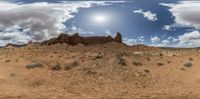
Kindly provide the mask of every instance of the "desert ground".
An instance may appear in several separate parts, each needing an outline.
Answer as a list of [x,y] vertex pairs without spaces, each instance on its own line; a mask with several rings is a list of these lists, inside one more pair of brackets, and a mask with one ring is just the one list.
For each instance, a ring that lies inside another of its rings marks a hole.
[[123,44],[120,44],[113,42],[105,44],[93,45],[84,46],[82,43],[75,46],[71,46],[66,44],[58,44],[46,46],[42,46],[35,44],[29,44],[25,46],[19,47],[7,46],[7,47],[0,48],[0,97],[2,99],[66,99],[111,99],[111,98],[116,99],[198,99],[200,96],[200,49],[197,48],[189,49],[161,48],[149,47],[143,45],[127,46]]

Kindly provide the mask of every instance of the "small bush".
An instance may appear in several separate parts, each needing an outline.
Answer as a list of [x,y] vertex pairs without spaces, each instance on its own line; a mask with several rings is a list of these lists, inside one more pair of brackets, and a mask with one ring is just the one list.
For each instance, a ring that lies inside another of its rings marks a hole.
[[123,66],[127,66],[126,61],[124,58],[118,58],[118,64],[122,65]]
[[133,62],[133,65],[138,66],[142,66],[142,63],[140,62]]
[[188,68],[192,67],[193,64],[191,63],[185,63],[184,66]]
[[35,63],[32,63],[26,66],[27,70],[28,69],[41,68],[45,67],[44,66],[42,63],[38,62],[33,62]]
[[180,70],[185,71],[185,68],[180,68]]
[[167,61],[168,64],[172,63],[170,62],[172,61]]
[[61,70],[63,68],[60,66],[61,65],[57,63],[57,64],[52,65],[51,70],[56,71],[57,70]]
[[10,60],[5,60],[5,62],[10,62]]
[[149,73],[151,71],[149,70],[144,70],[144,72]]
[[189,61],[193,61],[193,58],[189,58]]
[[70,70],[76,67],[78,67],[79,63],[78,61],[74,61],[71,63],[65,64],[64,66],[64,70]]
[[151,59],[149,58],[145,58],[149,61],[151,61]]
[[161,63],[157,63],[158,66],[163,66],[165,64]]

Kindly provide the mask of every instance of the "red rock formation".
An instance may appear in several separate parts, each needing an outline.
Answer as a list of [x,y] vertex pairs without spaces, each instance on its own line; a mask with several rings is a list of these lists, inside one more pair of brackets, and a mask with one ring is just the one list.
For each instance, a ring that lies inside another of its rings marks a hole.
[[122,37],[120,33],[118,32],[115,37],[114,40],[115,42],[122,43]]
[[76,45],[80,43],[86,45],[104,44],[109,42],[113,42],[122,43],[122,37],[120,33],[118,32],[115,38],[113,38],[110,36],[104,37],[106,36],[102,36],[86,37],[82,37],[78,35],[80,34],[76,33],[74,35],[70,36],[66,34],[62,33],[59,35],[57,36],[59,37],[55,38],[42,42],[41,45],[50,45],[60,43],[66,43],[72,45]]
[[80,43],[84,43],[83,42],[82,36],[81,38],[78,33],[75,33],[75,34],[69,37],[69,41],[67,43],[71,44],[72,45],[76,45]]

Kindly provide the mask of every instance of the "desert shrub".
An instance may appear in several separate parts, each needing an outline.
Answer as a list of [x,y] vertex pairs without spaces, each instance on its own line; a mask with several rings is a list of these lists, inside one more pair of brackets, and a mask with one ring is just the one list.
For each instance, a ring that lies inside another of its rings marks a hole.
[[10,62],[12,60],[5,60],[5,62]]
[[64,65],[64,70],[70,70],[74,68],[79,66],[79,62],[77,61],[73,61],[73,62],[65,64]]
[[119,64],[123,66],[127,66],[126,61],[124,58],[120,57],[118,57],[118,64]]
[[62,68],[58,62],[57,64],[54,64],[51,66],[51,70],[56,71],[57,70],[61,70]]
[[140,62],[133,62],[133,65],[138,66],[142,66],[142,63]]
[[189,58],[189,61],[193,61],[193,58]]
[[151,61],[151,59],[149,58],[145,58],[149,61]]
[[185,68],[180,68],[180,70],[185,71]]
[[144,72],[149,73],[151,71],[149,70],[144,70]]
[[118,54],[117,55],[117,63],[121,65],[122,66],[127,66],[126,62],[127,61],[123,58],[124,54],[120,53]]
[[167,61],[168,64],[172,63],[170,62],[172,61]]
[[13,77],[17,76],[13,73],[12,73],[8,76]]
[[192,67],[193,64],[191,63],[185,63],[184,66],[188,68]]
[[165,64],[158,62],[160,63],[157,63],[158,66],[163,66]]
[[28,65],[26,65],[26,68],[29,69],[39,68],[43,68],[45,66],[40,62],[34,62]]

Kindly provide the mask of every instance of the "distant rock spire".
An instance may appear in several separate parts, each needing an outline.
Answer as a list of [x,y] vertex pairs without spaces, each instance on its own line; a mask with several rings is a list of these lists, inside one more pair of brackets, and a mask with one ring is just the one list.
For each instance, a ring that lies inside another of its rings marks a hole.
[[115,42],[122,43],[122,36],[118,31],[114,39]]

